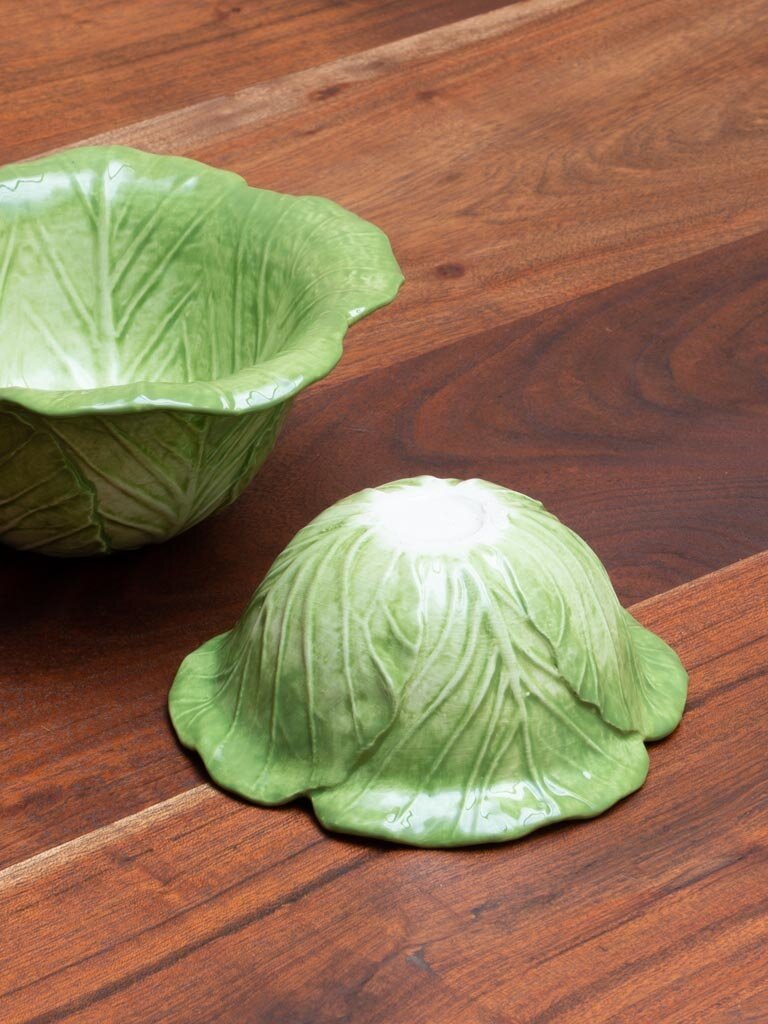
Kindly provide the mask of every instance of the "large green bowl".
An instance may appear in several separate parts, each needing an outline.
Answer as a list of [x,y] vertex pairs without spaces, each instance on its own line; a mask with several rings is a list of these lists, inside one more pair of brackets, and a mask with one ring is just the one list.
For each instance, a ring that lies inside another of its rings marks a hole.
[[86,147],[0,170],[0,539],[16,547],[57,555],[87,555],[162,541],[186,529],[237,497],[269,454],[293,395],[328,373],[340,357],[347,326],[394,298],[402,278],[387,238],[380,230],[326,199],[285,195],[252,188],[239,176],[186,159],[154,155],[123,147]]

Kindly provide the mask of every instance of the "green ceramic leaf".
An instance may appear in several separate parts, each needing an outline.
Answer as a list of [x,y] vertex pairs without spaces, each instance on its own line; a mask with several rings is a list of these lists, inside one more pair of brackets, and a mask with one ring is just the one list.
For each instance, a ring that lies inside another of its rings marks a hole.
[[268,454],[292,396],[330,371],[340,356],[347,326],[393,298],[402,279],[386,237],[374,227],[326,199],[285,195],[251,188],[239,176],[186,159],[153,155],[120,147],[87,147],[0,170],[0,538],[16,546],[60,554],[90,553],[160,540],[188,527],[239,493]]
[[320,821],[332,829],[432,847],[510,839],[562,818],[594,816],[644,783],[648,762],[643,740],[664,736],[680,722],[688,678],[674,652],[621,608],[601,563],[588,546],[533,499],[482,481],[445,481],[423,476],[360,492],[330,508],[299,533],[278,558],[236,628],[204,645],[184,661],[169,695],[172,720],[182,743],[199,751],[214,780],[249,799],[271,805],[308,792]]

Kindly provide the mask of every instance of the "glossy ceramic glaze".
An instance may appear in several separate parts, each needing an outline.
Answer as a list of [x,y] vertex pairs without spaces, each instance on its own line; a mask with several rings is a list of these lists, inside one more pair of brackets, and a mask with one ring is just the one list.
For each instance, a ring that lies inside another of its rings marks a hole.
[[402,280],[387,239],[378,229],[325,199],[282,195],[249,187],[239,176],[186,159],[158,156],[120,147],[80,148],[0,171],[0,539],[15,546],[60,555],[91,554],[163,540],[192,525],[237,496],[269,453],[292,396],[329,372],[339,358],[347,326],[393,298]]
[[683,712],[688,677],[674,652],[621,608],[601,563],[585,543],[534,500],[489,483],[422,477],[360,492],[331,507],[300,532],[277,559],[236,628],[202,646],[183,662],[170,693],[170,713],[181,742],[199,751],[214,780],[251,800],[274,805],[306,792],[327,828],[428,846],[446,846],[511,839],[559,819],[595,815],[643,784],[649,763],[643,740],[660,738],[675,728]]

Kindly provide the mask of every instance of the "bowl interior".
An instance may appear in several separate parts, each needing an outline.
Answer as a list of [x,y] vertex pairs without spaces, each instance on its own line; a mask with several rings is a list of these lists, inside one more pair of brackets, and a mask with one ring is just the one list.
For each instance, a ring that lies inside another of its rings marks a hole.
[[324,217],[314,201],[249,188],[240,177],[186,160],[125,150],[95,148],[49,158],[0,174],[0,388],[16,387],[60,391],[100,388],[140,381],[192,382],[216,380],[271,358],[289,345],[324,304],[322,261],[312,246]]

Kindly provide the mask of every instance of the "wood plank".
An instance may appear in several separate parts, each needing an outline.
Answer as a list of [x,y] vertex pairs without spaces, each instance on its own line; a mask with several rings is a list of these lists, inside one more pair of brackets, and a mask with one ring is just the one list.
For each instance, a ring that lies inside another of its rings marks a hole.
[[194,1022],[290,1021],[294,1024],[433,1022],[613,1024],[616,1020],[663,1020],[667,1024],[764,1020],[768,1007],[764,952],[768,931],[768,812],[765,756],[768,721],[758,713],[768,673],[768,552],[634,607],[635,614],[674,643],[691,672],[690,703],[682,725],[669,740],[652,746],[650,778],[643,790],[595,821],[556,827],[512,845],[468,851],[421,852],[324,836],[302,809],[265,810],[246,806],[206,786],[0,873],[0,902],[4,921],[0,1010],[4,1022]]
[[392,0],[385,4],[361,0],[294,0],[289,4],[274,0],[244,0],[218,3],[211,0],[103,0],[85,5],[76,0],[60,0],[54,5],[4,4],[0,43],[0,87],[5,101],[0,109],[0,163],[23,158],[41,149],[73,142],[79,138],[229,92],[492,9],[499,0]]
[[477,332],[453,344],[352,381],[343,381],[304,395],[276,451],[245,500],[257,493],[295,519],[316,515],[329,504],[364,487],[423,473],[460,477],[481,476],[537,497],[592,545],[606,565],[623,602],[638,601],[768,547],[768,480],[764,469],[768,447],[768,383],[763,369],[768,318],[768,231],[496,328]]
[[768,5],[762,0],[727,5],[711,0],[593,0],[535,0],[375,49],[95,138],[188,154],[244,174],[253,184],[285,191],[326,194],[380,224],[390,234],[408,280],[397,303],[372,320],[333,377],[339,381],[465,337],[768,227],[768,196],[763,186],[768,143],[764,113],[768,43]]
[[203,640],[233,625],[269,564],[298,528],[333,501],[362,487],[424,472],[448,476],[482,476],[538,497],[594,546],[627,604],[767,547],[768,394],[760,368],[766,330],[768,233],[698,257],[336,387],[308,391],[297,403],[275,453],[240,502],[192,532],[158,548],[78,564],[0,552],[0,693],[5,715],[0,751],[1,864],[8,864],[171,796],[201,780],[197,764],[176,748],[164,711],[167,691],[180,660]]

